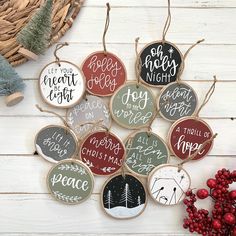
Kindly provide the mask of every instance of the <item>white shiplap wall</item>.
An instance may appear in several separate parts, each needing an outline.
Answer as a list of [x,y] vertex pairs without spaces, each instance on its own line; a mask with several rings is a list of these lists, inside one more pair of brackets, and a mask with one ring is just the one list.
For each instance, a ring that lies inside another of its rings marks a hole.
[[[17,67],[17,71],[24,78],[27,85],[25,93],[25,100],[17,106],[10,108],[5,107],[3,99],[0,99],[0,235],[46,235],[50,234],[61,235],[115,234],[122,235],[187,235],[187,231],[182,230],[182,220],[185,214],[183,205],[172,207],[164,207],[153,203],[151,198],[144,213],[136,219],[119,221],[110,218],[104,214],[100,206],[99,196],[100,190],[105,178],[97,177],[94,192],[89,200],[78,206],[65,206],[55,201],[49,196],[45,182],[45,177],[51,165],[37,156],[33,156],[35,135],[40,128],[46,125],[61,122],[55,117],[43,114],[36,110],[35,103],[48,108],[40,97],[37,86],[37,77],[42,67],[53,59],[53,46],[37,62],[29,62]],[[186,168],[192,177],[192,187],[199,187],[204,185],[206,179],[214,174],[219,168],[224,167],[232,169],[236,167],[236,147],[235,143],[236,129],[235,116],[236,118],[236,33],[235,29],[236,15],[236,0],[172,0],[172,23],[166,38],[177,44],[183,52],[198,39],[205,38],[205,42],[195,48],[188,57],[182,79],[189,82],[195,89],[201,102],[211,83],[212,77],[216,73],[219,81],[216,86],[216,90],[208,104],[203,109],[201,114],[211,126],[214,131],[219,133],[210,155],[203,160],[186,164]],[[140,48],[146,43],[160,38],[167,11],[166,6],[167,0],[111,0],[111,22],[107,38],[107,48],[118,55],[125,62],[130,80],[135,78],[134,67],[135,54],[134,49],[134,38],[140,36]],[[87,54],[102,48],[101,39],[105,17],[105,0],[86,0],[83,8],[70,31],[60,40],[69,42],[70,46],[60,49],[59,56],[80,65]],[[161,137],[166,138],[170,123],[157,118],[152,127]],[[121,138],[125,138],[129,132],[113,124],[112,128]],[[202,206],[209,207],[211,203],[206,200]],[[65,111],[52,109],[64,115]],[[177,161],[173,156],[171,162]],[[160,93],[157,88],[155,94]]]

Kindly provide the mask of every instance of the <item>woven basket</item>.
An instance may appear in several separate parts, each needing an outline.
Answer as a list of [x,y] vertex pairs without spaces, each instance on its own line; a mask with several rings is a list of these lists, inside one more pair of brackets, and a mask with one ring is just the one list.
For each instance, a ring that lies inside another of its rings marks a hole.
[[[37,9],[38,9],[45,0],[0,0],[0,54],[2,55],[14,66],[21,64],[27,61],[25,57],[18,53],[20,46],[16,40],[16,35],[29,20]],[[50,44],[51,45],[59,40],[73,24],[73,20],[75,19],[79,12],[83,2],[83,0],[54,0],[52,18],[52,34]]]

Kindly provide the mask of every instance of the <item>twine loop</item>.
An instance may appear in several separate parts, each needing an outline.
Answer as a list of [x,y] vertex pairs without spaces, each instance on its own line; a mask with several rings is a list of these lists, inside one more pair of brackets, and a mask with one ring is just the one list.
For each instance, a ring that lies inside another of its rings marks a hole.
[[168,16],[167,16],[165,24],[163,29],[162,36],[162,43],[164,44],[166,40],[165,39],[167,33],[171,23],[171,17],[170,4],[170,0],[168,0]]
[[141,58],[139,57],[138,48],[138,43],[140,38],[138,36],[135,40],[135,48],[136,60],[135,67],[135,71],[137,82],[137,88],[139,88],[140,81],[141,67],[142,67],[141,64]]
[[203,102],[197,111],[195,115],[195,117],[199,117],[199,114],[201,110],[208,102],[213,94],[215,90],[215,86],[217,81],[216,76],[214,76],[214,81],[210,88],[206,94]]
[[64,47],[64,46],[68,46],[69,45],[66,41],[65,43],[58,43],[55,48],[54,53],[53,53],[55,57],[55,59],[58,65],[60,66],[60,59],[57,55],[57,51]]
[[106,19],[104,29],[102,41],[103,43],[103,47],[104,53],[106,56],[107,52],[106,45],[106,39],[105,41],[106,34],[108,30],[110,22],[110,12],[111,8],[109,3],[106,3],[107,8]]
[[176,81],[179,85],[180,83],[180,77],[182,70],[183,72],[184,63],[186,59],[186,58],[191,50],[196,46],[202,42],[206,40],[204,39],[200,39],[202,40],[199,40],[195,43],[191,45],[185,53],[183,57],[183,63],[182,61],[181,65],[178,70],[176,78]]
[[46,110],[42,108],[37,104],[35,105],[37,109],[41,112],[48,113],[52,114],[56,116],[62,121],[64,125],[67,129],[66,128],[66,133],[68,133],[68,129],[70,129],[70,127],[66,120],[60,115],[58,113],[48,110]]

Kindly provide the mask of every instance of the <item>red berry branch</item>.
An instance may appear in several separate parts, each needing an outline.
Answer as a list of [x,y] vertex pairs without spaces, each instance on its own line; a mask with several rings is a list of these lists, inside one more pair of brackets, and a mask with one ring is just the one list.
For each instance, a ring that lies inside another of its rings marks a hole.
[[[236,169],[232,172],[226,169],[222,169],[217,172],[214,179],[208,179],[206,183],[210,190],[204,189],[199,189],[195,194],[192,190],[186,191],[186,198],[184,199],[184,203],[187,208],[188,217],[185,217],[183,227],[187,229],[187,227],[191,233],[195,232],[200,234],[204,236],[236,236],[236,190],[229,191],[229,185],[236,181]],[[208,198],[206,197],[211,197],[214,202],[214,208],[211,213],[207,210],[203,209],[197,209],[194,205],[198,198],[203,199]]]

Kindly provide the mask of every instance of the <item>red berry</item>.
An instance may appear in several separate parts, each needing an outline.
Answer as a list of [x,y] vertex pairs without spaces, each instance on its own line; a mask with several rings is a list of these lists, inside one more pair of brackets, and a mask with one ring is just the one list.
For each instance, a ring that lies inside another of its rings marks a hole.
[[233,200],[235,200],[236,198],[236,190],[232,190],[229,194],[230,198]]
[[226,213],[223,218],[224,218],[224,220],[227,224],[231,225],[235,224],[235,216],[231,213]]
[[213,219],[212,226],[215,230],[219,230],[222,226],[221,222],[220,221],[220,220],[215,219],[214,221]]
[[204,189],[199,189],[197,192],[197,197],[201,199],[204,199],[208,197],[209,195],[208,190]]
[[212,179],[208,179],[207,182],[207,186],[212,189],[213,188],[215,188],[217,183],[216,184],[216,180],[211,178]]
[[236,227],[234,227],[232,231],[232,235],[231,233],[232,236],[236,236]]

